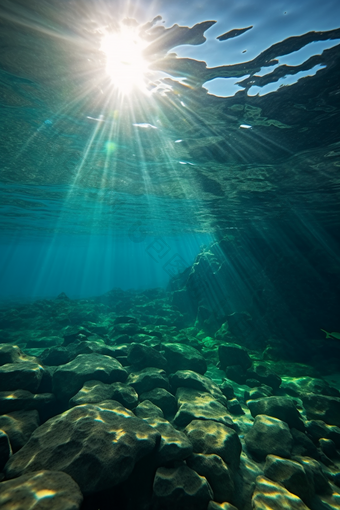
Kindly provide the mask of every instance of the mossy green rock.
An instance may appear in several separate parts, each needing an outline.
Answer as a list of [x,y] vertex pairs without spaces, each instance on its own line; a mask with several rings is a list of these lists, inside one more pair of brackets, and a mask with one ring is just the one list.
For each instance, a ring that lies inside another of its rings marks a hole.
[[40,425],[40,420],[38,411],[34,410],[28,411],[16,411],[0,416],[0,429],[4,431],[8,435],[12,449],[14,453],[24,446],[29,439],[31,435]]
[[302,398],[305,409],[309,420],[322,420],[329,425],[334,425],[340,428],[340,398],[321,395],[316,395],[311,393],[303,396]]
[[292,399],[286,397],[276,396],[269,397],[252,400],[247,401],[247,404],[253,417],[255,417],[259,414],[264,415],[271,416],[287,423],[290,427],[294,427],[298,430],[304,431],[304,424],[298,411]]
[[310,471],[306,472],[302,465],[295,461],[286,459],[273,455],[267,455],[264,470],[264,475],[268,478],[283,485],[286,489],[300,498],[308,505],[309,505],[314,494],[314,490],[313,477]]
[[293,445],[293,438],[287,424],[279,419],[264,415],[258,415],[249,431],[245,436],[245,442],[248,450],[255,459],[264,460],[267,455],[271,454],[286,457],[290,457]]
[[227,401],[220,388],[209,378],[190,370],[180,370],[170,375],[169,380],[172,388],[175,392],[179,388],[187,388],[201,391],[210,393],[214,398],[225,406]]
[[168,364],[168,368],[169,372],[174,372],[180,370],[191,370],[200,374],[204,374],[207,369],[207,365],[205,360],[198,350],[190,346],[179,343],[163,343],[162,346],[164,355],[167,360]]
[[165,465],[171,462],[185,460],[190,456],[193,450],[192,444],[184,433],[177,430],[166,420],[161,417],[153,416],[155,417],[145,418],[145,420],[149,425],[158,430],[161,435],[161,440],[158,446],[155,456],[155,460],[158,466]]
[[156,388],[163,388],[167,390],[169,389],[169,381],[165,371],[161,369],[151,367],[135,372],[130,373],[126,382],[134,388],[138,394],[141,394],[152,390]]
[[236,344],[231,343],[229,344],[225,344],[219,345],[218,350],[221,368],[224,369],[229,366],[239,365],[245,370],[249,368],[252,364],[252,361],[248,353],[245,349],[240,346]]
[[0,483],[0,506],[2,510],[23,509],[33,508],[38,510],[48,508],[51,510],[78,510],[82,504],[83,496],[76,482],[68,475],[60,471],[49,471],[43,470],[20,476],[12,480],[8,480]]
[[254,510],[279,510],[283,509],[296,510],[309,510],[303,501],[298,497],[290,492],[281,485],[263,476],[259,476],[256,481],[256,487],[252,499],[252,506]]
[[213,421],[193,420],[184,430],[192,444],[194,453],[215,454],[221,457],[227,465],[233,468],[237,467],[239,464],[242,447],[238,436],[236,432],[230,428],[220,423]]
[[174,424],[179,427],[184,427],[194,420],[214,420],[228,426],[233,427],[233,421],[227,409],[209,393],[187,388],[178,388],[176,395],[179,406],[179,408],[174,418]]
[[149,400],[163,410],[163,414],[167,416],[175,414],[177,410],[177,405],[176,398],[169,392],[163,388],[156,388],[148,392],[142,393],[140,396],[140,401]]
[[41,365],[33,361],[19,361],[21,362],[10,363],[0,366],[0,391],[25,390],[36,393],[38,390],[43,377],[44,369]]
[[160,440],[160,434],[141,419],[135,418],[134,414],[113,400],[96,405],[87,405],[77,406],[63,413],[52,418],[36,429],[25,446],[10,458],[6,465],[5,472],[7,478],[13,478],[28,473],[44,469],[62,471],[70,475],[76,481],[84,495],[108,489],[126,480],[132,471],[136,462],[152,452]]
[[69,400],[70,407],[83,404],[91,404],[102,402],[106,400],[115,400],[129,409],[134,408],[138,403],[138,395],[132,387],[123,383],[118,383],[106,384],[99,381],[86,381],[80,391]]
[[154,506],[155,510],[206,510],[209,501],[213,498],[213,494],[209,484],[205,478],[200,476],[193,470],[186,466],[181,466],[177,468],[169,468],[161,467],[157,469],[153,485],[154,501]]
[[234,484],[231,472],[227,465],[220,456],[213,454],[208,455],[206,454],[193,454],[188,458],[186,462],[188,466],[199,474],[207,479],[213,491],[215,501],[220,502],[230,501],[233,495],[234,489]]
[[59,367],[53,374],[53,392],[59,400],[68,400],[78,392],[86,381],[95,380],[105,383],[124,382],[127,377],[127,372],[117,360],[108,356],[95,353],[91,354],[83,354],[79,355],[72,361]]

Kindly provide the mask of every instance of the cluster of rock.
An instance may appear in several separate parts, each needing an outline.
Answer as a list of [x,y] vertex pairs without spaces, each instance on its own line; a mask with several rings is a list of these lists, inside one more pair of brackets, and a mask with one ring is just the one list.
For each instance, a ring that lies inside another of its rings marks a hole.
[[[254,362],[247,350],[235,344],[221,344],[218,348],[218,367],[208,363],[201,352],[191,345],[171,339],[171,328],[146,328],[134,317],[116,314],[110,336],[100,340],[100,328],[74,327],[64,329],[63,340],[36,357],[23,352],[18,346],[7,343],[0,344],[0,508],[44,508],[69,510],[106,508],[168,510],[236,510],[291,508],[324,510],[337,507],[340,496],[340,393],[323,381],[311,377],[282,379],[263,363]],[[217,375],[222,373],[226,377],[219,381]]]

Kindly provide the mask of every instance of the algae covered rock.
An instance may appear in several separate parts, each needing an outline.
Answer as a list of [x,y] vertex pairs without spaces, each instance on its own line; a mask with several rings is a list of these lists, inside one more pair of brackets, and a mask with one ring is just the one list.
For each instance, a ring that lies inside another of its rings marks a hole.
[[70,476],[65,473],[58,471],[49,471],[45,470],[34,472],[20,476],[14,480],[10,480],[0,483],[0,506],[2,510],[23,509],[33,508],[36,510],[45,510],[47,507],[51,510],[78,510],[82,503],[83,497],[78,485]]
[[340,428],[340,398],[321,395],[317,395],[310,393],[302,396],[303,403],[309,420],[322,420],[326,423],[330,425],[334,425]]
[[125,407],[132,410],[138,403],[138,395],[132,387],[123,383],[119,383],[106,384],[99,381],[86,381],[80,391],[70,399],[69,404],[70,406],[74,406],[84,404],[99,403],[109,399],[117,401]]
[[157,417],[162,418],[164,417],[163,412],[158,406],[151,402],[147,400],[145,400],[139,404],[138,405],[134,410],[135,415],[140,418],[145,419],[150,417],[151,418]]
[[220,365],[223,370],[227,367],[235,365],[240,366],[244,370],[248,369],[252,363],[251,359],[247,351],[239,345],[230,343],[231,344],[225,344],[219,345],[218,350]]
[[124,382],[127,377],[127,372],[117,360],[108,356],[94,353],[95,354],[83,354],[79,355],[72,361],[59,367],[53,374],[53,392],[59,400],[68,400],[78,392],[86,381],[95,380],[105,383]]
[[309,510],[303,501],[298,497],[290,492],[279,484],[274,482],[263,476],[259,476],[256,481],[256,487],[252,499],[252,505],[254,510],[264,510],[262,509],[273,510],[286,509],[293,510]]
[[280,386],[282,381],[280,377],[269,369],[267,366],[260,364],[255,364],[252,368],[247,370],[247,376],[249,379],[253,379],[257,380],[261,383],[272,388],[275,392]]
[[161,369],[151,367],[135,372],[131,372],[126,382],[134,388],[138,394],[141,394],[152,390],[156,388],[162,388],[168,391],[169,387],[169,381],[165,371]]
[[154,508],[158,510],[172,510],[176,507],[176,510],[206,510],[208,503],[213,498],[213,494],[209,484],[205,478],[200,476],[194,471],[185,465],[177,468],[169,468],[161,467],[157,469],[153,486],[153,490]]
[[22,361],[20,362],[10,363],[0,366],[0,391],[25,390],[33,392],[37,392],[43,377],[44,369],[41,365],[33,361]]
[[314,494],[314,490],[313,477],[310,471],[306,472],[303,466],[299,463],[295,461],[281,458],[273,455],[267,455],[264,470],[264,475],[268,478],[283,485],[288,490],[300,498],[308,505],[310,502]]
[[287,424],[279,419],[264,415],[257,415],[251,428],[244,438],[249,452],[257,459],[262,460],[269,454],[285,457],[290,457],[291,452],[293,445],[293,438]]
[[140,401],[149,400],[163,410],[164,415],[172,415],[176,413],[177,407],[177,403],[175,398],[173,395],[163,388],[156,388],[152,390],[141,394],[140,397]]
[[160,433],[136,417],[129,411],[117,402],[110,401],[95,405],[86,405],[78,406],[52,418],[35,430],[28,442],[24,447],[11,457],[5,468],[6,478],[12,478],[35,471],[44,470],[62,471],[70,475],[78,484],[83,494],[90,494],[104,490],[122,482],[130,475],[136,462],[153,451],[160,440]]
[[193,454],[188,458],[186,462],[188,466],[199,474],[207,479],[213,491],[214,497],[213,499],[217,502],[223,502],[230,501],[233,495],[234,489],[234,484],[231,472],[227,465],[222,458],[215,454],[205,455],[207,454]]
[[0,366],[7,364],[11,364],[26,361],[36,361],[36,359],[24,353],[17,345],[5,344],[0,344]]
[[285,422],[290,426],[302,431],[304,430],[304,424],[298,411],[295,406],[293,401],[290,398],[278,396],[273,396],[264,398],[247,401],[247,404],[253,417],[255,417],[259,414],[261,414],[274,417]]
[[127,360],[130,365],[133,365],[139,369],[150,367],[165,369],[167,365],[167,361],[165,357],[159,352],[155,349],[146,345],[135,343],[131,343],[128,349],[127,354]]
[[186,388],[178,388],[176,395],[179,406],[179,408],[174,418],[174,424],[179,427],[184,427],[189,424],[192,420],[214,420],[228,426],[233,427],[233,422],[230,415],[225,407],[209,393]]
[[208,505],[207,510],[238,510],[235,506],[227,502],[219,503],[214,501],[210,501]]
[[34,410],[27,411],[16,411],[0,416],[0,429],[4,431],[8,435],[13,452],[17,451],[26,444],[34,430],[40,425],[40,421],[38,411]]
[[10,413],[14,411],[29,410],[37,409],[38,410],[40,417],[50,417],[55,413],[56,399],[54,395],[50,393],[32,394],[31,392],[24,390],[17,390],[12,392],[7,391],[0,392],[0,406],[2,413]]
[[155,462],[160,466],[175,461],[180,461],[188,458],[191,454],[193,450],[193,447],[186,434],[175,429],[168,421],[161,417],[153,416],[155,417],[146,418],[145,420],[149,425],[158,430],[161,435],[161,439],[155,455]]
[[210,393],[212,396],[224,405],[226,405],[226,399],[221,390],[211,379],[207,377],[190,370],[178,370],[178,371],[170,375],[169,380],[172,388],[175,392],[179,387],[184,388],[190,388],[192,389]]
[[12,453],[12,451],[10,441],[8,436],[5,431],[4,431],[0,429],[0,471],[1,473],[6,463],[10,457]]
[[179,343],[163,343],[162,346],[165,358],[167,359],[169,372],[174,372],[180,370],[191,370],[198,373],[203,375],[207,369],[207,365],[205,360],[198,350],[190,346]]
[[222,424],[215,421],[211,421],[193,420],[184,430],[192,444],[194,453],[213,454],[220,456],[227,465],[233,468],[237,467],[239,464],[242,447],[238,436],[236,432],[230,428]]

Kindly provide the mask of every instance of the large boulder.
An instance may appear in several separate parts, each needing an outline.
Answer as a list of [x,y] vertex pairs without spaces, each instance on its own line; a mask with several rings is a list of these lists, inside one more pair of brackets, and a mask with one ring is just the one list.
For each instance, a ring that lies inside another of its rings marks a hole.
[[141,344],[137,343],[131,343],[127,353],[127,361],[129,364],[141,369],[149,367],[153,367],[163,369],[165,369],[167,365],[167,361],[165,357],[159,352],[155,349],[146,345]]
[[241,366],[243,370],[247,369],[251,366],[252,362],[247,350],[236,344],[231,343],[219,345],[218,350],[219,357],[220,361],[220,365],[223,370],[227,367],[236,365]]
[[200,374],[204,374],[207,369],[207,365],[205,360],[201,353],[193,347],[179,343],[163,343],[162,346],[164,355],[167,360],[168,364],[168,372],[174,372],[178,370],[191,370]]
[[144,420],[161,434],[161,440],[155,456],[155,460],[158,466],[166,465],[169,463],[176,461],[181,461],[188,458],[193,451],[193,447],[186,434],[175,429],[168,421],[161,417],[151,417]]
[[0,344],[0,366],[7,364],[12,364],[21,362],[26,361],[38,361],[33,357],[28,355],[22,352],[20,348],[16,345],[8,344]]
[[0,429],[4,431],[8,435],[13,452],[17,451],[25,445],[34,431],[40,425],[40,421],[38,411],[34,410],[28,411],[16,411],[0,416]]
[[157,469],[153,485],[154,501],[154,506],[155,510],[206,510],[209,501],[213,499],[213,494],[210,486],[206,479],[200,476],[194,471],[185,465],[177,468],[169,468],[161,467]]
[[248,450],[257,460],[264,460],[267,455],[270,454],[286,457],[290,457],[293,445],[293,438],[287,424],[279,419],[264,415],[257,415],[252,427],[245,436],[245,442]]
[[186,388],[178,388],[176,395],[179,406],[179,408],[174,418],[174,424],[179,427],[184,427],[194,420],[214,420],[228,426],[233,427],[233,421],[227,409],[209,393],[193,390]]
[[224,405],[226,405],[227,401],[221,389],[209,378],[205,376],[190,370],[179,370],[170,375],[169,379],[171,387],[174,392],[179,388],[187,388],[201,391],[210,393],[217,400]]
[[174,415],[177,409],[177,403],[175,397],[169,392],[163,388],[156,388],[152,390],[141,394],[140,397],[140,401],[149,400],[160,408],[161,408],[165,416]]
[[0,507],[2,510],[25,509],[44,510],[48,508],[50,510],[78,510],[82,503],[83,497],[79,487],[73,479],[65,473],[58,471],[39,471],[23,475],[13,480],[10,480],[0,483]]
[[0,393],[0,406],[2,413],[10,413],[14,411],[25,410],[30,410],[37,409],[42,420],[55,414],[56,404],[56,399],[54,395],[50,393],[32,394],[31,392],[24,390],[17,390],[12,392],[6,391]]
[[219,502],[223,502],[230,501],[233,495],[234,487],[234,482],[229,468],[222,458],[214,454],[207,455],[203,454],[193,454],[186,461],[187,465],[201,476],[204,476],[208,481],[213,491],[214,497],[214,501]]
[[0,473],[1,473],[6,463],[12,454],[12,451],[9,438],[7,434],[2,430],[0,428]]
[[184,430],[192,444],[194,453],[215,454],[221,457],[226,464],[232,468],[236,468],[239,464],[242,447],[238,436],[236,432],[230,428],[222,424],[215,421],[211,421],[193,420]]
[[43,377],[44,369],[41,365],[34,361],[24,361],[20,362],[10,363],[0,366],[0,391],[25,390],[33,392],[37,392]]
[[100,403],[106,400],[116,400],[124,406],[130,409],[134,408],[138,403],[138,396],[135,390],[130,386],[126,384],[117,382],[118,383],[107,384],[97,381],[86,381],[80,391],[70,399],[69,403],[71,407],[76,405]]
[[282,458],[272,455],[267,455],[264,470],[264,475],[268,478],[283,485],[288,490],[300,498],[308,505],[309,505],[314,494],[313,476],[310,470],[306,472],[303,466],[298,462]]
[[306,411],[307,417],[310,420],[322,420],[326,423],[330,425],[334,425],[340,428],[340,398],[309,393],[302,396],[304,407]]
[[75,359],[68,363],[59,367],[53,374],[53,392],[58,399],[67,401],[78,392],[86,381],[95,380],[105,383],[124,382],[127,377],[127,372],[117,360],[108,356],[94,353],[95,354],[80,354]]
[[301,499],[287,490],[281,485],[272,481],[265,477],[259,476],[256,481],[256,487],[252,499],[252,506],[254,510],[261,510],[265,509],[270,510],[279,510],[283,509],[296,510],[310,510]]
[[78,484],[83,494],[90,494],[107,489],[126,480],[133,469],[136,462],[153,451],[161,438],[159,432],[151,427],[117,402],[111,401],[95,405],[86,405],[78,406],[52,418],[35,430],[26,445],[9,459],[5,468],[6,478],[12,478],[39,470],[45,470],[62,471],[70,475]]
[[161,369],[151,367],[135,372],[131,372],[126,382],[133,387],[138,394],[141,394],[152,390],[156,388],[163,388],[167,390],[169,389],[169,382],[165,371]]
[[286,422],[289,426],[301,431],[304,431],[304,424],[298,411],[295,406],[294,402],[289,398],[281,396],[273,396],[269,397],[246,401],[253,418],[260,414],[270,416]]

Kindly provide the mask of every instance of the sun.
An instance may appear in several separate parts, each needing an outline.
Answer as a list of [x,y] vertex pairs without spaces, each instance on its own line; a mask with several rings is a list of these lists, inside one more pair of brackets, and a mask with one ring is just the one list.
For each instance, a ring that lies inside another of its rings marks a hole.
[[102,35],[100,50],[105,54],[106,60],[106,71],[111,80],[112,84],[124,95],[131,93],[132,90],[136,90],[146,91],[146,76],[149,64],[143,55],[143,51],[146,47],[148,43],[140,37],[136,29],[122,25],[119,30],[111,33],[107,32]]

